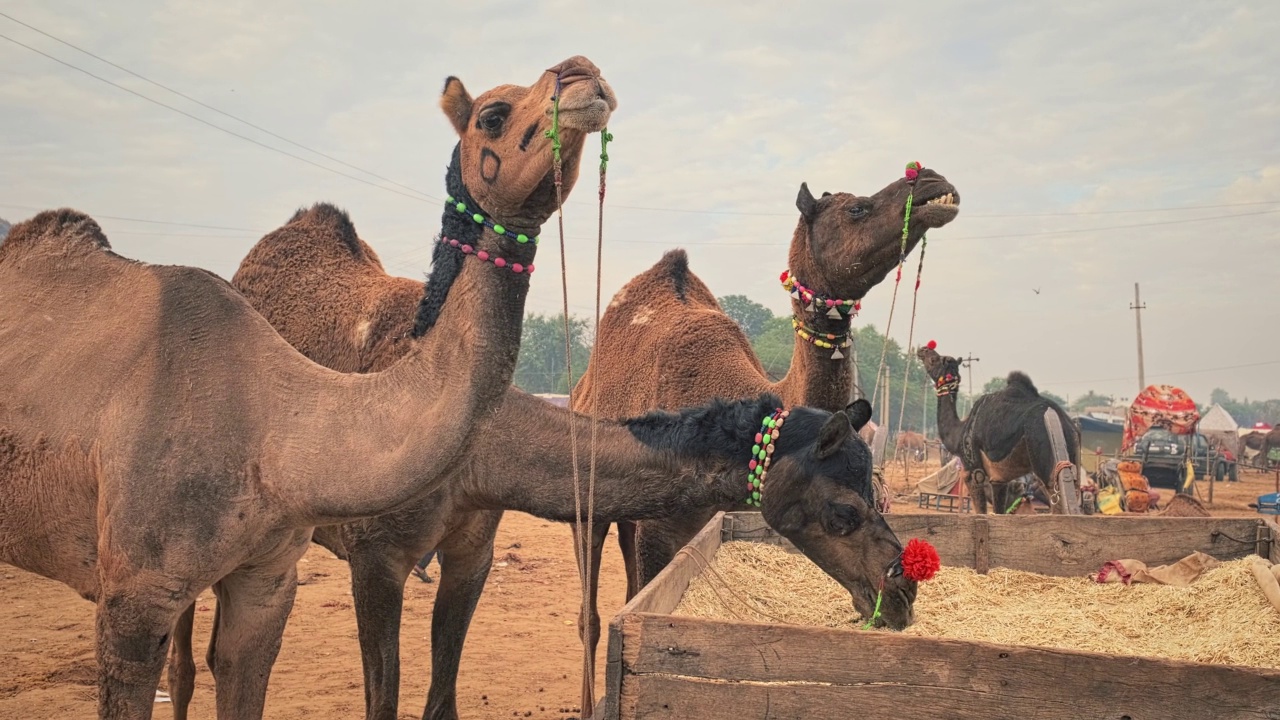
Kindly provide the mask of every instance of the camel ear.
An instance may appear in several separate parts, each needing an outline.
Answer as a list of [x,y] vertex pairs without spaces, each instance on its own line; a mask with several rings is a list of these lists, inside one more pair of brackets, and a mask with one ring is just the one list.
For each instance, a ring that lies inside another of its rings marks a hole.
[[872,408],[869,402],[863,398],[859,398],[845,408],[845,412],[849,417],[852,427],[855,432],[861,430],[871,418],[872,414]]
[[848,417],[843,410],[833,414],[820,430],[816,451],[816,455],[819,460],[824,460],[835,454],[841,446],[852,435],[852,427]]
[[817,202],[811,193],[806,183],[802,182],[796,202],[798,210],[807,221],[811,222],[816,218],[817,212]]
[[451,76],[447,78],[440,102],[440,106],[460,137],[465,134],[472,113],[473,100],[458,77]]

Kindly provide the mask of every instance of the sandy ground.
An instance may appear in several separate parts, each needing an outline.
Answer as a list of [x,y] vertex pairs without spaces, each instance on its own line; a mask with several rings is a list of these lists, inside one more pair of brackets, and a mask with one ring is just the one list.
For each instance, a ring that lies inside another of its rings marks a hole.
[[[481,600],[465,648],[459,682],[459,710],[462,718],[566,718],[578,715],[581,657],[575,621],[580,594],[568,526],[547,522],[519,513],[506,513],[495,546],[495,566]],[[3,565],[0,573],[0,719],[94,717],[96,704],[92,606],[58,583]],[[362,678],[347,565],[315,545],[300,562],[299,575],[303,580],[269,686],[267,718],[363,717]],[[430,612],[436,586],[411,577],[405,588],[405,614],[401,640],[404,666],[401,688],[401,718],[420,718],[428,685]],[[1214,515],[1257,516],[1246,504],[1275,489],[1274,475],[1245,474],[1239,483],[1215,487]],[[213,681],[202,661],[214,603],[211,591],[199,600],[196,629],[197,685],[192,718],[214,718]],[[621,607],[626,588],[615,540],[610,540],[602,569],[601,614],[607,618]],[[889,467],[889,481],[897,489],[907,485],[899,465]],[[894,512],[918,512],[911,500],[897,501]],[[169,705],[157,704],[156,717],[169,717]],[[917,465],[911,474],[918,479],[925,469]],[[598,661],[603,670],[604,647]]]

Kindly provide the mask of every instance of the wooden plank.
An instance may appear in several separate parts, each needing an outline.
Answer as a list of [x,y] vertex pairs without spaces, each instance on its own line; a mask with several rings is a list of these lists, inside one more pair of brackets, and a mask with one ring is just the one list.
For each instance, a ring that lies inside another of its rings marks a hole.
[[903,708],[911,708],[910,718],[1033,718],[1068,717],[1194,720],[1209,718],[1280,718],[1280,671],[918,637],[886,633],[718,621],[671,616],[639,615],[640,628],[623,646],[620,696],[629,712],[620,718],[699,718],[703,720],[740,720],[744,717],[793,718],[847,718],[851,709],[866,717],[904,717]]
[[[1196,518],[1022,515],[994,515],[892,514],[884,517],[902,543],[914,537],[929,541],[938,551],[944,566],[976,567],[981,553],[979,523],[988,527],[986,549],[990,567],[1001,567],[1058,576],[1072,576],[1094,572],[1109,559],[1136,558],[1153,565],[1175,562],[1197,550],[1222,560],[1233,560],[1256,551],[1258,518]],[[794,547],[768,527],[758,513],[733,513],[724,539],[772,542],[794,551]]]
[[989,537],[989,526],[984,515],[973,518],[972,530],[974,553],[972,564],[973,569],[980,574],[986,574],[990,568]]
[[1250,518],[1128,518],[1044,516],[1031,517],[1004,516],[990,518],[990,562],[992,567],[1003,567],[1048,575],[1080,575],[1096,571],[1105,561],[1124,558],[1136,558],[1150,565],[1173,563],[1197,550],[1223,561],[1237,559],[1255,551],[1257,520]]
[[1264,517],[1264,524],[1269,534],[1269,559],[1274,564],[1280,564],[1280,525],[1274,517]]
[[[661,676],[640,676],[630,682],[638,696],[635,712],[622,720],[743,720],[750,717],[771,720],[848,720],[851,716],[866,718],[909,718],[913,720],[1012,720],[1074,718],[1097,718],[1135,720],[1272,720],[1278,716],[1265,710],[1243,705],[1208,706],[1186,696],[1155,696],[1130,702],[1114,702],[1106,697],[1088,697],[1066,702],[1047,702],[1034,695],[976,695],[972,692],[919,685],[884,686],[878,685],[849,686],[746,684]],[[1131,696],[1141,696],[1141,688],[1131,688]],[[1024,691],[1035,693],[1040,689],[1023,686]]]
[[637,613],[670,613],[675,609],[692,579],[699,575],[706,562],[710,562],[721,544],[721,530],[724,524],[724,512],[716,514],[673,560],[627,604],[621,609],[620,614]]
[[618,720],[620,715],[618,700],[620,696],[622,668],[621,660],[623,641],[622,632],[623,616],[617,616],[609,623],[606,656],[605,683],[605,697],[601,699],[597,709],[594,713],[594,717],[604,720]]

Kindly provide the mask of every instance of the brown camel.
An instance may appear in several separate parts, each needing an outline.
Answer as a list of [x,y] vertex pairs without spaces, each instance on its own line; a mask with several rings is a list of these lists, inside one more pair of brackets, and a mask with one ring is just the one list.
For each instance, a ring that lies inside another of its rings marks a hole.
[[[788,406],[800,405],[835,411],[845,406],[852,394],[852,363],[846,348],[856,304],[899,263],[900,253],[912,250],[927,230],[945,225],[958,215],[959,195],[949,181],[933,170],[921,170],[917,179],[897,179],[870,197],[824,193],[816,199],[802,183],[796,201],[800,215],[789,249],[789,267],[783,278],[784,288],[792,295],[793,323],[802,342],[796,341],[788,374],[778,383],[770,383],[741,328],[722,311],[708,287],[690,271],[684,250],[671,250],[652,268],[634,278],[615,294],[600,322],[589,367],[574,392],[574,409],[588,413],[597,401],[600,418],[623,418],[654,409],[674,409],[702,404],[715,397],[738,398],[776,392]],[[618,522],[618,534],[628,578],[628,599],[649,582],[718,510],[745,510],[740,503],[696,510],[640,523]],[[596,525],[590,560],[596,578],[607,524]],[[597,612],[586,623],[591,658],[599,639]],[[909,222],[903,223],[909,197],[912,203]],[[596,607],[594,582],[589,607]],[[592,699],[584,694],[584,713]],[[909,234],[903,245],[904,223]]]
[[1011,482],[1030,473],[1049,499],[1052,513],[1080,514],[1080,497],[1077,478],[1079,463],[1078,439],[1070,418],[1056,403],[1040,395],[1028,376],[1020,372],[1009,373],[1006,388],[979,397],[964,420],[957,417],[956,394],[960,384],[959,359],[937,354],[932,342],[918,350],[917,355],[937,387],[939,435],[947,449],[960,457],[964,465],[970,496],[979,513],[988,513],[988,499],[993,502],[997,513],[1006,513],[1014,498],[1007,496]]
[[911,431],[904,431],[897,436],[897,441],[895,451],[897,456],[902,457],[909,457],[913,459],[921,461],[925,459],[926,451],[926,441],[924,435]]
[[[467,629],[493,558],[493,538],[504,509],[518,509],[547,519],[569,521],[574,515],[568,435],[572,413],[510,388],[495,416],[475,429],[468,467],[432,495],[380,518],[316,529],[313,539],[350,562],[365,673],[367,717],[397,718],[399,670],[398,644],[404,580],[421,554],[438,547],[444,556],[433,620],[433,673],[424,718],[457,718],[457,670]],[[300,295],[310,277],[301,263],[278,267],[269,300],[249,286],[242,288],[261,312],[278,323],[285,337],[322,364],[350,372],[371,372],[397,364],[405,343],[383,342],[410,328],[421,283],[385,274],[372,250],[347,222],[324,233],[312,226],[271,234],[247,257],[233,281],[265,271],[269,258],[315,256],[329,282],[343,289],[339,294],[312,283],[313,297]],[[668,512],[672,506],[721,505],[742,496],[740,479],[759,418],[779,402],[766,397],[600,426],[599,485],[594,514],[604,519],[642,519]],[[787,536],[849,588],[857,608],[866,615],[872,611],[872,585],[902,550],[875,511],[863,468],[867,447],[842,431],[838,450],[855,460],[826,482],[798,456],[805,478],[783,486],[773,477],[765,520],[788,518]],[[178,670],[171,688],[175,713],[185,715],[195,673],[191,648],[191,613],[176,631],[169,666]],[[905,596],[891,597],[886,623],[898,629],[908,621],[914,588],[904,587]],[[299,308],[329,319],[324,337],[307,337],[297,328],[321,325],[292,322]],[[696,432],[675,445],[662,441],[701,424],[718,429],[741,420],[747,429],[714,434]],[[870,406],[863,400],[825,423],[848,420],[856,430],[870,417]],[[837,516],[858,515],[859,527],[844,537]],[[589,424],[580,415],[574,420],[584,448],[589,440]],[[796,409],[794,416],[826,418],[824,411]],[[363,324],[389,337],[364,338]],[[277,306],[284,287],[293,287],[288,304]],[[828,502],[836,515],[823,515]],[[845,497],[850,488],[861,500]]]
[[[218,718],[261,718],[267,682],[296,589],[295,567],[314,526],[378,515],[428,495],[468,460],[462,452],[476,423],[500,403],[513,371],[530,274],[464,257],[454,246],[437,246],[430,283],[414,315],[402,361],[381,373],[342,376],[299,355],[229,284],[200,269],[146,265],[114,255],[96,222],[78,211],[47,211],[13,228],[0,253],[0,560],[66,583],[96,604],[100,718],[151,718],[155,690],[176,619],[211,584],[218,598],[216,647],[210,646],[209,663],[217,679]],[[529,132],[529,143],[504,137],[546,120],[550,96],[559,79],[565,185],[572,187],[585,134],[602,128],[614,105],[590,62],[576,57],[548,71],[530,88],[503,86],[472,101],[456,77],[447,81],[442,105],[461,136],[449,175],[450,191],[473,212],[495,212],[516,233],[532,233],[554,207],[547,142]],[[523,267],[531,263],[534,244],[501,235],[447,207],[444,230]]]
[[1270,450],[1280,448],[1280,426],[1265,433],[1255,432],[1245,436],[1242,445],[1248,448],[1255,449],[1259,452],[1255,457],[1257,466],[1265,470],[1271,466],[1271,461],[1269,457]]

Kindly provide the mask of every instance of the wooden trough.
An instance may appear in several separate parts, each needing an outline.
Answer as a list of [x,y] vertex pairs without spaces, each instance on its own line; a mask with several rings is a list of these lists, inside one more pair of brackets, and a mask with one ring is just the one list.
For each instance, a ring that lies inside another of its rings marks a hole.
[[[795,549],[764,524],[758,512],[718,514],[653,582],[644,588],[610,623],[605,696],[594,714],[607,720],[695,719],[700,720],[898,718],[909,719],[1078,718],[1121,720],[1280,720],[1280,671],[1169,660],[816,627],[727,621],[671,615],[691,582],[715,556],[721,544],[733,540],[769,543]],[[919,536],[937,547],[944,565],[970,567],[982,572],[997,566],[1055,576],[1084,576],[1114,558],[1138,558],[1151,565],[1173,562],[1197,550],[1224,561],[1255,553],[1280,563],[1280,528],[1272,519],[1051,516],[895,515],[886,516],[901,542]]]

